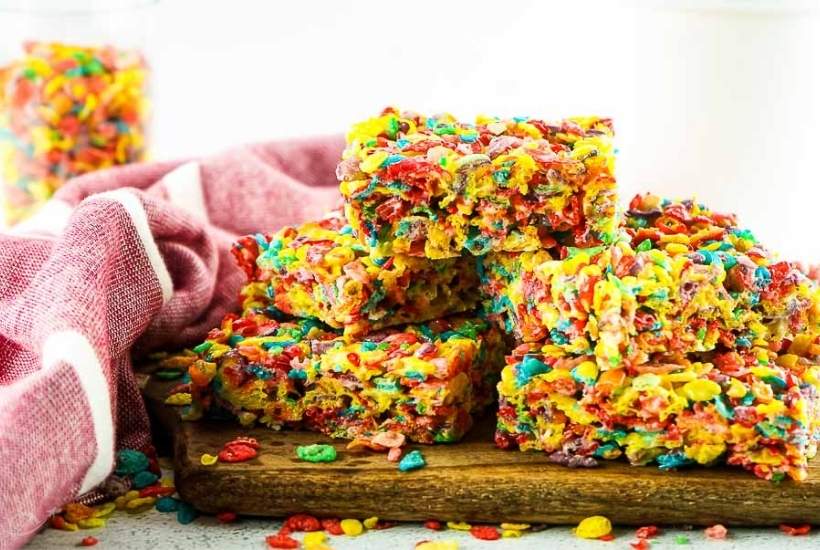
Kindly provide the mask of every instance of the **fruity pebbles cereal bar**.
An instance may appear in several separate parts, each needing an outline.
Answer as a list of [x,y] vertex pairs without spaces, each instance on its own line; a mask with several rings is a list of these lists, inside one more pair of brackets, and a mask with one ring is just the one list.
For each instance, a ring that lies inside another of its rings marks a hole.
[[479,116],[474,124],[457,121],[452,115],[427,116],[388,108],[379,116],[354,125],[347,137],[349,142],[337,171],[346,205],[346,214],[361,243],[372,248],[376,256],[403,254],[439,259],[467,254],[480,255],[493,251],[531,251],[558,245],[587,246],[611,242],[616,230],[616,203],[611,120],[593,117],[570,119],[555,123],[529,118],[499,119]]
[[420,322],[471,309],[478,302],[477,279],[474,261],[464,258],[437,260],[400,255],[378,258],[371,257],[369,249],[358,242],[340,212],[334,212],[324,219],[295,227],[286,227],[271,235],[248,236],[239,240],[232,251],[250,281],[241,292],[243,310],[273,308],[286,314],[306,318],[315,318],[334,328],[344,328],[346,336],[351,337],[364,334],[373,329],[413,322]]
[[570,355],[554,344],[521,344],[508,358],[499,385],[500,403],[497,422],[496,442],[499,446],[546,451],[554,461],[573,466],[592,466],[597,458],[609,459],[624,455],[634,465],[655,463],[664,470],[695,464],[709,465],[719,463],[740,466],[765,479],[780,480],[787,476],[799,481],[807,477],[807,461],[816,454],[820,431],[820,338],[816,332],[784,340],[770,347],[761,342],[734,350],[689,355],[659,354],[641,364],[629,364],[606,370],[600,369],[592,355]]
[[349,343],[331,331],[310,320],[279,321],[258,313],[249,312],[243,317],[228,315],[219,329],[212,330],[205,342],[195,349],[201,357],[189,369],[194,402],[188,417],[194,419],[206,412],[226,411],[246,426],[257,422],[278,429],[284,427],[314,430],[333,437],[366,440],[380,432],[397,432],[418,443],[450,442],[458,439],[471,427],[471,416],[493,400],[492,390],[503,362],[503,349],[500,332],[485,321],[470,317],[453,317],[371,334],[361,341]]
[[479,273],[486,293],[485,308],[522,342],[548,340],[567,354],[592,355],[601,370],[648,362],[655,353],[688,353],[727,349],[747,350],[758,345],[780,347],[803,333],[817,333],[820,320],[820,288],[794,264],[774,261],[747,230],[738,229],[733,217],[715,213],[691,201],[671,202],[644,195],[633,200],[623,230],[623,239],[614,246],[564,250],[564,259],[553,259],[547,251],[488,255]]

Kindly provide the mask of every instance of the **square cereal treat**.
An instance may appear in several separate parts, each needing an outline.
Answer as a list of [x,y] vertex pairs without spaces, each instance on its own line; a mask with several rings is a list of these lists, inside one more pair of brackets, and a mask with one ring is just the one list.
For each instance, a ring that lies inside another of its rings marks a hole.
[[508,357],[499,386],[500,403],[497,421],[496,444],[501,447],[545,451],[554,461],[572,466],[592,466],[599,460],[624,456],[634,465],[656,464],[663,469],[724,463],[745,468],[764,479],[779,480],[787,476],[799,481],[807,477],[807,461],[816,454],[820,433],[820,338],[816,333],[800,335],[776,351],[763,346],[693,355],[656,355],[646,363],[601,371],[591,355],[570,355],[552,344],[522,344]]
[[249,282],[241,291],[243,309],[267,310],[271,315],[280,312],[297,317],[317,319],[331,327],[342,329],[347,337],[356,337],[376,329],[414,322],[421,322],[472,309],[478,301],[477,280],[474,261],[467,258],[437,260],[401,255],[378,258],[371,257],[369,249],[356,240],[350,227],[339,212],[334,212],[325,218],[296,227],[286,227],[273,234],[242,237],[234,246],[233,252],[239,264],[247,274]]
[[492,251],[528,251],[554,247],[559,243],[575,246],[589,246],[611,242],[617,226],[612,122],[608,119],[592,117],[570,119],[554,123],[532,118],[503,119],[479,117],[474,124],[459,121],[450,115],[427,116],[388,108],[379,116],[354,125],[348,136],[348,144],[337,172],[348,218],[360,241],[373,249],[376,255],[406,254],[437,259],[455,257],[463,254],[482,255]]
[[190,366],[193,405],[188,418],[199,418],[205,410],[213,413],[226,412],[245,425],[259,423],[275,428],[305,428],[338,438],[366,440],[381,432],[397,432],[418,443],[450,442],[460,439],[472,424],[471,416],[495,400],[493,389],[503,362],[504,348],[500,332],[487,322],[473,317],[453,317],[372,334],[362,340],[351,343],[309,321],[278,321],[261,314],[249,313],[245,317],[227,316],[221,328],[211,331],[206,341],[196,349],[201,357]]
[[793,263],[773,260],[748,231],[737,228],[732,217],[719,215],[691,202],[673,203],[645,197],[641,199],[659,207],[641,215],[634,207],[627,218],[623,240],[611,246],[586,249],[564,249],[564,259],[553,259],[548,251],[490,254],[482,261],[479,273],[485,294],[484,309],[522,342],[548,339],[566,353],[594,355],[601,369],[646,362],[652,354],[704,352],[716,349],[748,349],[754,345],[775,345],[809,331],[816,331],[820,322],[820,288]]

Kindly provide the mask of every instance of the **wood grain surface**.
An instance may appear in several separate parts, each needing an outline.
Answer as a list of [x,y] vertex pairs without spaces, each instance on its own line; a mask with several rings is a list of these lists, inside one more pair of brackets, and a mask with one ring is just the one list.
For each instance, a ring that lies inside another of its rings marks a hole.
[[[225,510],[255,516],[281,516],[302,512],[323,516],[360,517],[376,516],[388,520],[460,520],[478,522],[514,521],[555,524],[574,523],[590,515],[603,514],[617,524],[636,525],[649,523],[707,525],[718,522],[730,525],[757,526],[804,522],[820,524],[820,462],[814,461],[807,482],[769,483],[737,469],[699,468],[676,472],[663,472],[654,467],[633,467],[621,462],[607,462],[594,469],[570,469],[549,463],[545,454],[498,450],[492,443],[493,418],[486,418],[459,444],[411,447],[420,449],[429,465],[421,470],[403,473],[382,454],[345,451],[345,442],[303,432],[277,432],[263,428],[244,429],[229,422],[181,422],[161,401],[168,383],[149,382],[144,388],[150,408],[165,428],[174,432],[176,483],[181,496],[201,511],[213,513]],[[216,454],[224,443],[240,435],[255,436],[262,446],[258,457],[245,463],[202,466],[199,459],[203,453]],[[296,459],[296,446],[322,442],[335,445],[339,458],[334,463],[312,464]]]

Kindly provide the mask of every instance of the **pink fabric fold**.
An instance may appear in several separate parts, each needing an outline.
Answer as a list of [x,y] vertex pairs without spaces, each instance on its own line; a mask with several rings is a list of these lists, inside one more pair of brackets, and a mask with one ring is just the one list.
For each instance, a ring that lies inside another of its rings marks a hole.
[[238,235],[273,229],[321,215],[340,203],[334,171],[344,143],[339,136],[249,146],[207,158],[129,166],[84,176],[67,183],[36,218],[0,236],[0,511],[0,549],[24,545],[54,510],[103,481],[113,468],[117,449],[149,444],[149,425],[131,366],[132,356],[159,349],[172,349],[195,343],[229,311],[237,309],[237,293],[244,277],[234,265],[228,249]]

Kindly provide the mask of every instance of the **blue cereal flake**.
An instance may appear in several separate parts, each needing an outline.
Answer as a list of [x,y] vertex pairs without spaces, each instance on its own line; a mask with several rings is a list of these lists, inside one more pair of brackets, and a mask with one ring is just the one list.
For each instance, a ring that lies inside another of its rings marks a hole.
[[124,449],[117,453],[117,464],[115,472],[119,476],[133,475],[148,469],[149,465],[149,460],[145,454],[139,451],[131,449]]
[[765,266],[760,266],[756,268],[754,275],[754,281],[757,288],[762,289],[768,286],[771,282],[771,273]]
[[179,501],[171,497],[165,496],[158,499],[155,505],[156,510],[163,513],[175,512],[178,508]]
[[149,471],[143,471],[136,474],[133,479],[133,485],[135,489],[141,489],[149,486],[154,484],[159,479],[157,475]]
[[269,243],[264,235],[260,233],[254,234],[254,238],[257,243],[258,247],[260,251],[265,251],[269,248]]
[[532,377],[549,372],[553,369],[534,356],[527,355],[523,359],[516,372],[516,383],[518,387],[522,387],[527,384]]
[[389,166],[393,164],[396,164],[402,161],[405,157],[400,154],[391,154],[383,161],[381,167],[384,168]]
[[694,464],[694,461],[686,457],[683,453],[677,452],[671,452],[657,457],[656,460],[660,469],[665,470],[674,469]]
[[182,501],[178,501],[177,506],[177,521],[181,524],[188,524],[194,521],[198,516],[198,512],[191,505],[187,503]]
[[406,454],[399,463],[398,468],[400,472],[406,472],[422,468],[426,466],[426,462],[422,454],[419,450],[413,450]]

